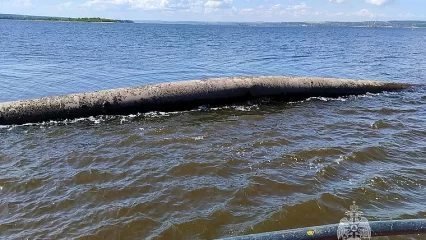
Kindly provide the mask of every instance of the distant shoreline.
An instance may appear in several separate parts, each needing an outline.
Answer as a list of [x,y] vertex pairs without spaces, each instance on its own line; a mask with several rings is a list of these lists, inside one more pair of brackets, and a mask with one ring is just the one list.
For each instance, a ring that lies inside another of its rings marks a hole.
[[196,25],[211,25],[232,26],[255,27],[319,27],[333,27],[368,28],[404,28],[421,29],[426,28],[426,21],[419,21],[415,20],[405,21],[374,21],[352,22],[334,22],[330,21],[318,22],[218,22],[196,21],[169,21],[139,20],[135,20],[135,23],[150,24],[173,24]]
[[78,22],[99,23],[134,23],[133,21],[127,20],[121,20],[111,19],[96,17],[70,18],[72,17],[60,17],[38,16],[23,15],[9,14],[0,14],[0,20],[9,20],[30,21],[42,21],[63,22]]
[[8,19],[0,18],[0,22],[2,20],[16,21],[20,21],[27,22],[27,21],[32,22],[55,22],[72,23],[92,23],[109,24],[113,24],[118,22],[94,22],[76,21],[72,21],[54,20],[45,20],[37,19],[39,20],[21,19]]

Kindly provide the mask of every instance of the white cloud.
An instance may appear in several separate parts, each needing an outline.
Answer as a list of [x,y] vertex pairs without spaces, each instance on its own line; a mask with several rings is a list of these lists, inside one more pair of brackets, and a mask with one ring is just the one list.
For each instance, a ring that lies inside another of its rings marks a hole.
[[378,17],[382,17],[385,15],[381,14],[372,12],[367,9],[361,9],[360,11],[348,14],[351,16],[364,17],[373,18]]
[[61,4],[58,5],[59,9],[68,9],[74,6],[74,3],[70,1],[69,2],[65,2]]
[[206,8],[229,8],[230,6],[231,1],[224,0],[226,1],[218,0],[210,0],[208,1],[204,4],[205,9]]
[[311,8],[304,2],[301,3],[296,5],[291,5],[286,7],[285,12],[291,15],[296,16],[300,16],[313,15],[315,14],[310,12]]
[[[354,12],[338,12],[332,13],[325,11],[319,11],[313,8],[305,2],[301,2],[300,4],[284,6],[280,4],[273,5],[268,8],[262,7],[263,8],[258,7],[251,11],[249,13],[253,15],[264,15],[274,17],[290,17],[289,20],[293,17],[303,17],[302,20],[311,19],[335,19],[333,20],[342,19],[360,19],[373,18],[386,17],[383,13],[373,12],[367,9],[362,9],[358,11]],[[382,1],[378,4],[382,5],[391,1],[388,0],[376,0],[377,2]],[[345,0],[328,0],[331,1],[340,3],[345,2]],[[248,14],[247,10],[243,13]],[[368,0],[373,1],[375,0]]]
[[310,16],[317,16],[323,14],[320,12],[316,12],[308,5],[304,1],[303,3],[292,5],[288,5],[276,4],[267,6],[261,5],[254,8],[245,8],[238,11],[241,14],[253,16],[257,19],[269,19],[273,21],[278,20],[274,17],[279,17],[280,20],[285,19],[290,19],[291,17]]
[[14,4],[25,7],[29,7],[33,6],[32,1],[33,0],[14,0]]
[[82,4],[83,7],[93,8],[97,8],[120,7],[124,7],[130,9],[153,10],[162,10],[166,11],[171,10],[196,12],[200,12],[206,9],[214,10],[217,9],[232,9],[232,0],[89,0]]
[[[363,0],[367,3],[379,6],[381,6],[385,4],[389,3],[393,0]],[[330,2],[341,3],[345,2],[347,0],[329,0]]]
[[271,10],[277,9],[281,9],[281,7],[282,9],[281,4],[276,4],[272,6],[271,5]]
[[208,1],[203,5],[207,8],[220,8],[223,4],[223,2],[221,1]]
[[398,17],[406,19],[411,19],[417,16],[411,13],[404,13],[402,14],[398,14]]
[[82,6],[88,7],[92,7],[94,5],[101,3],[101,0],[91,0],[89,1],[88,1],[82,4]]
[[286,9],[289,10],[297,10],[295,11],[307,9],[309,8],[305,2],[302,2],[302,3],[295,5],[288,6]]
[[393,0],[365,0],[365,2],[371,4],[379,6],[381,6],[392,1]]
[[243,13],[250,13],[254,11],[254,9],[252,8],[244,8],[240,10],[242,14]]
[[71,7],[73,4],[73,2],[66,2],[60,5],[66,7]]

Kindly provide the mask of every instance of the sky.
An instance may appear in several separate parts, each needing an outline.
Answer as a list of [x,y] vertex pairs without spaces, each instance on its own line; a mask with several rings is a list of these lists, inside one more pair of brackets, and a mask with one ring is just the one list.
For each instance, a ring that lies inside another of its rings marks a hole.
[[426,0],[293,0],[0,0],[0,13],[7,13],[31,15],[72,17],[99,17],[119,19],[140,20],[187,21],[256,22],[262,21],[273,22],[312,21],[360,21],[401,20],[426,20]]

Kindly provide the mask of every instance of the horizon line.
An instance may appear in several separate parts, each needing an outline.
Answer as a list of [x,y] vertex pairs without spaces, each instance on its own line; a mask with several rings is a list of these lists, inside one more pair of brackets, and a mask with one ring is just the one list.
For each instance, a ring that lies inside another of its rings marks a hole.
[[182,22],[205,23],[325,23],[329,22],[338,23],[352,23],[375,22],[426,22],[426,19],[422,20],[411,19],[401,20],[373,20],[351,21],[328,20],[308,21],[251,21],[225,21],[219,20],[215,21],[209,20],[158,20],[144,19],[146,20],[138,19],[139,20],[128,19],[114,18],[95,16],[76,17],[64,16],[50,16],[25,14],[9,13],[1,13],[0,11],[0,15],[14,15],[21,16],[42,17],[46,17],[69,18],[101,18],[124,21],[128,20],[136,22],[156,22],[177,23]]
[[[225,21],[197,20],[132,20],[130,21],[141,22],[171,22],[169,23],[178,22],[199,22],[206,23],[323,23],[327,22],[340,23],[354,23],[373,22],[426,22],[426,20],[376,20],[354,21],[335,21],[331,20],[313,21]],[[117,20],[121,20],[119,19],[114,19]]]

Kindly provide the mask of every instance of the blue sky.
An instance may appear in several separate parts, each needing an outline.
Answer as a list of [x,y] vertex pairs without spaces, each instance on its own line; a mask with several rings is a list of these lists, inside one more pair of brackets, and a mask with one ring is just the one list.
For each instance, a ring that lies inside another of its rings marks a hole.
[[198,21],[249,21],[253,22],[260,21],[352,21],[381,20],[426,20],[426,0],[420,0],[291,0],[0,0],[0,13],[7,13],[72,17],[94,17],[94,16],[119,19],[181,21],[191,20]]

